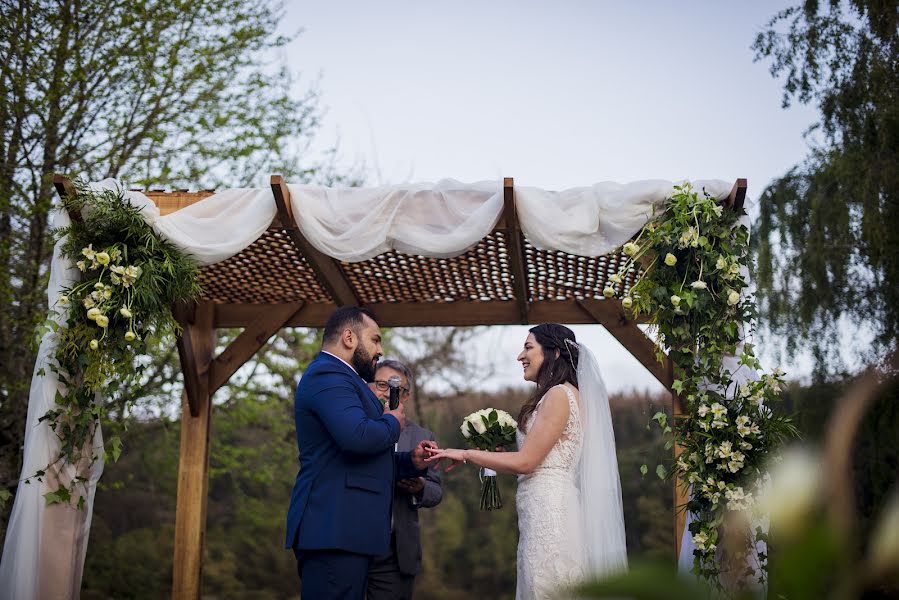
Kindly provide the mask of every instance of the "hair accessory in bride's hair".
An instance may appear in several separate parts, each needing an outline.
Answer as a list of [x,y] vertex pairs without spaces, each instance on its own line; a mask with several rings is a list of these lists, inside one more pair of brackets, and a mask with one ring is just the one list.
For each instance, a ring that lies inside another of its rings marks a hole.
[[577,365],[575,365],[573,360],[574,354],[572,351],[572,347],[575,351],[579,352],[579,348],[578,344],[574,341],[568,338],[564,338],[564,343],[568,351],[569,361],[574,371],[577,372]]

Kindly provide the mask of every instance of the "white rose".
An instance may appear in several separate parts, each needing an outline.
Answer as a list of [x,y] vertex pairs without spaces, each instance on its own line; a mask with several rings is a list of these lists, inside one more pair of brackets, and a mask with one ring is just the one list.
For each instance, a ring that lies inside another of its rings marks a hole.
[[681,302],[681,298],[677,295],[672,295],[670,298],[671,304],[676,307],[678,307]]
[[623,307],[629,309],[631,308],[633,304],[633,300],[630,296],[623,298],[622,303]]
[[100,264],[105,266],[109,264],[110,260],[109,254],[105,252],[100,252],[95,255],[96,261]]
[[102,328],[106,328],[107,327],[109,323],[109,319],[105,315],[99,314],[101,315],[97,316],[95,320],[98,326]]
[[605,287],[603,291],[603,295],[607,298],[611,298],[615,296],[615,291],[612,287],[608,286],[606,287]]
[[632,242],[627,242],[629,243],[624,244],[623,249],[624,254],[631,256],[637,253],[639,249],[638,245]]
[[739,303],[740,299],[740,295],[737,291],[731,290],[728,295],[727,301],[729,305],[733,306]]
[[89,342],[89,346],[91,350],[97,350],[99,346],[99,344],[98,340],[94,339],[93,339]]
[[124,335],[124,339],[129,342],[133,341],[135,340],[137,336],[136,335],[133,331],[129,330]]
[[674,266],[677,262],[677,257],[671,253],[667,253],[664,260],[665,264],[669,266]]
[[486,430],[486,426],[481,415],[477,414],[476,418],[473,418],[471,422],[474,428],[478,434],[483,434]]
[[102,315],[102,313],[99,308],[93,307],[87,311],[87,315],[88,319],[92,320],[96,320],[98,317]]
[[468,427],[469,423],[468,418],[464,419],[462,424],[460,428],[463,435],[466,439],[470,438],[471,434]]
[[620,275],[616,274],[614,274],[609,277],[610,281],[614,283],[618,284],[622,283],[622,279]]

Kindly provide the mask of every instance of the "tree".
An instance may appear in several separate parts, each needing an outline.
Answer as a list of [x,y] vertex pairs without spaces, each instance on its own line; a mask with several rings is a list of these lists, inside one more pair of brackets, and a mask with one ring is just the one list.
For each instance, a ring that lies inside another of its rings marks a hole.
[[[821,118],[806,134],[812,145],[805,161],[771,183],[761,196],[761,211],[755,243],[759,308],[773,337],[784,336],[789,355],[805,348],[813,353],[819,379],[842,368],[841,348],[849,344],[855,356],[874,363],[899,340],[899,180],[899,33],[899,15],[895,3],[876,0],[809,2],[777,13],[753,43],[757,61],[770,59],[772,76],[785,76],[783,104],[815,102]],[[865,335],[856,336],[847,344],[849,326],[873,333],[873,343],[868,346]]]
[[299,99],[291,94],[292,77],[286,68],[266,61],[291,38],[275,35],[282,9],[270,0],[58,0],[0,0],[0,316],[0,485],[12,489],[19,473],[29,387],[35,356],[28,343],[34,327],[46,311],[46,268],[52,247],[49,216],[55,195],[50,177],[55,172],[83,175],[90,179],[113,177],[141,186],[207,187],[250,184],[261,172],[280,172],[297,181],[338,181],[331,151],[315,162],[304,155],[319,123],[318,96],[314,85]]

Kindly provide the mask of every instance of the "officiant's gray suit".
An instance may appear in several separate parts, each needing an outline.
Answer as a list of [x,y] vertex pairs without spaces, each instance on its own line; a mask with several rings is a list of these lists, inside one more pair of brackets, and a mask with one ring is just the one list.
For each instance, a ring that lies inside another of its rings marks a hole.
[[[399,488],[395,489],[393,505],[392,540],[390,552],[373,560],[369,573],[367,596],[367,600],[399,600],[412,597],[414,579],[421,567],[421,540],[418,509],[435,507],[442,499],[442,490],[438,466],[428,470],[424,480],[424,489],[417,495],[413,495]],[[411,451],[421,440],[435,440],[434,433],[407,419],[405,428],[401,433],[397,443],[397,451]]]

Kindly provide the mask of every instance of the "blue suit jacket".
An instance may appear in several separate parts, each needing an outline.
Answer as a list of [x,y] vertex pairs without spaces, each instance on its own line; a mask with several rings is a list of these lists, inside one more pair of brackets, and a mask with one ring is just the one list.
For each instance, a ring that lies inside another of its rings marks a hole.
[[399,422],[391,415],[384,415],[381,403],[358,374],[342,361],[326,353],[320,353],[310,364],[300,380],[295,397],[295,416],[300,467],[293,490],[287,518],[286,547],[309,550],[337,549],[362,554],[380,555],[388,552],[390,541],[390,521],[395,479],[425,475],[425,471],[419,471],[412,466],[410,453],[395,453],[394,448],[400,434]]

